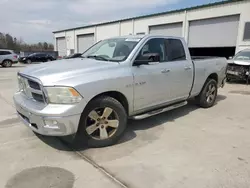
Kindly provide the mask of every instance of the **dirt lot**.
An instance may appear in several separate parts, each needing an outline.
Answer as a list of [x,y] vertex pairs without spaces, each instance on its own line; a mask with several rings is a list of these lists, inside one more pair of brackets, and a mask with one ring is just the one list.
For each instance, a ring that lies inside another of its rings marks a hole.
[[47,187],[60,188],[80,188],[84,187],[103,188],[129,187],[134,188],[187,188],[233,187],[246,188],[250,187],[250,87],[242,84],[228,84],[220,90],[216,105],[209,109],[199,109],[192,103],[182,108],[140,121],[130,121],[126,135],[120,143],[111,147],[99,149],[85,149],[74,151],[58,139],[54,138],[37,136],[19,121],[13,106],[12,96],[17,87],[16,78],[16,72],[23,68],[21,64],[10,68],[0,68],[0,158],[0,187],[13,188],[43,188]]

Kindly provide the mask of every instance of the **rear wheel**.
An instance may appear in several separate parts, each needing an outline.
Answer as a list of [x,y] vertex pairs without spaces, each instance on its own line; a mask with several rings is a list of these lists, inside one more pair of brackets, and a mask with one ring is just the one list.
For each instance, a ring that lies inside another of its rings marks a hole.
[[12,61],[8,60],[4,60],[2,64],[3,67],[11,67],[12,65]]
[[109,97],[105,96],[103,97],[97,98],[90,102],[82,114],[79,125],[77,136],[77,142],[83,142],[91,147],[104,147],[112,145],[116,143],[122,136],[126,128],[127,122],[127,114],[123,106],[116,99]]
[[208,108],[213,106],[215,102],[217,95],[217,90],[218,90],[217,86],[217,82],[213,79],[208,79],[203,87],[201,92],[196,98],[197,104],[202,107],[204,108]]

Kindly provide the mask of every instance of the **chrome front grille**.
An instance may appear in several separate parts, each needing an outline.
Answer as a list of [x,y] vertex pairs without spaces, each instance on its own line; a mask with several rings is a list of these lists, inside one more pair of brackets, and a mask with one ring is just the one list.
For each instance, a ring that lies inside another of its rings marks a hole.
[[21,75],[18,75],[19,87],[20,91],[24,93],[27,97],[32,99],[36,101],[45,103],[46,102],[45,97],[43,92],[42,87],[38,82],[34,80]]

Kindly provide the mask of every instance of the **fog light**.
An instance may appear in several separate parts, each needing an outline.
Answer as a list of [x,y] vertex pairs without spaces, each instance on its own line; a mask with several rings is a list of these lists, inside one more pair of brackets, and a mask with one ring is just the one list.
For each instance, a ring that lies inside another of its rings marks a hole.
[[44,120],[44,122],[45,126],[43,127],[48,128],[55,129],[59,129],[58,124],[57,126],[58,122],[55,120]]

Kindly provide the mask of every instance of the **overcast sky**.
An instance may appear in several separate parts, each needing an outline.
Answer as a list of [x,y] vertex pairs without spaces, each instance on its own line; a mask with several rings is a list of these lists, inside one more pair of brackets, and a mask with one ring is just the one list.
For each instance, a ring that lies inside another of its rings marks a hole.
[[219,0],[0,0],[0,32],[9,33],[19,38],[20,36],[26,43],[33,43],[41,41],[53,42],[53,36],[52,31],[85,25],[124,18],[141,15],[159,12],[188,7],[217,1]]

